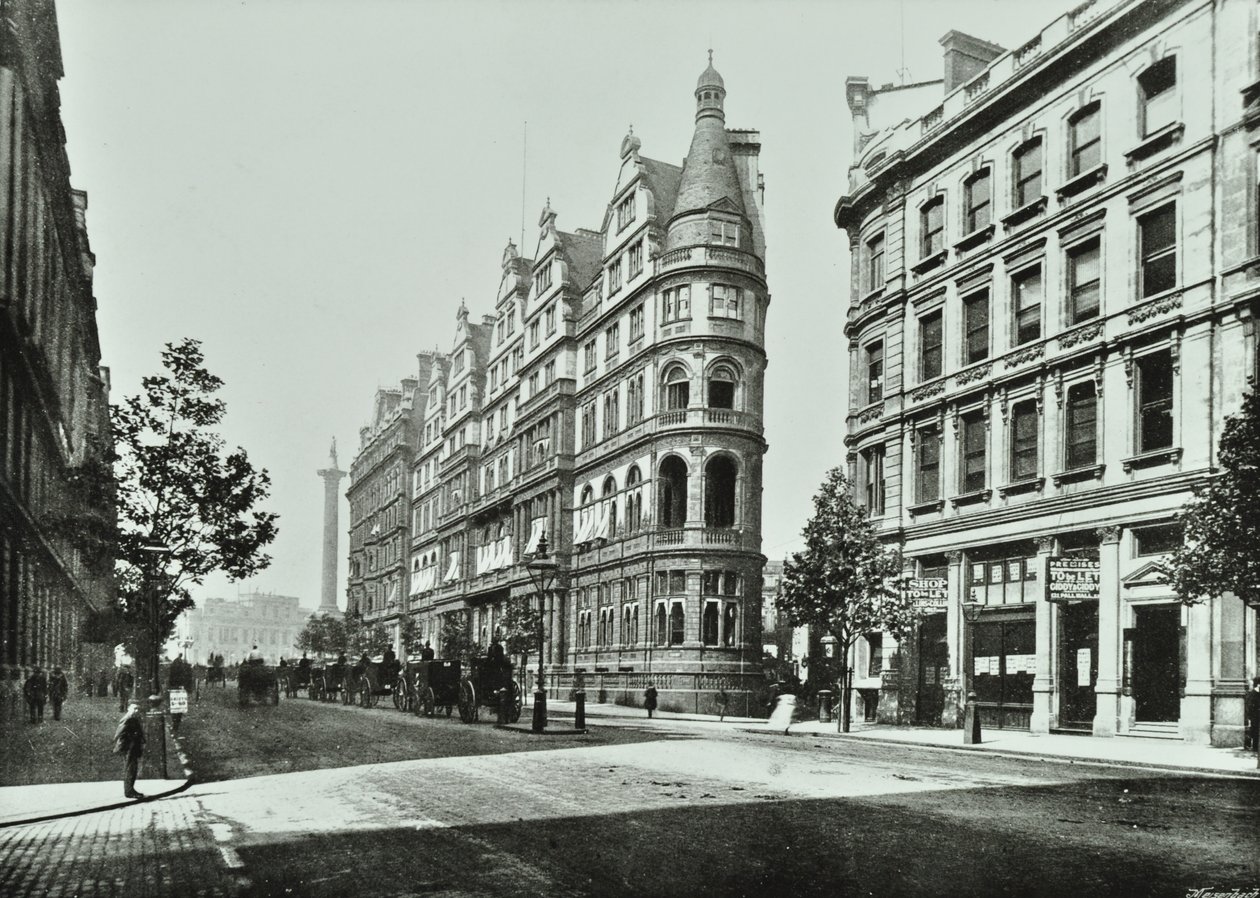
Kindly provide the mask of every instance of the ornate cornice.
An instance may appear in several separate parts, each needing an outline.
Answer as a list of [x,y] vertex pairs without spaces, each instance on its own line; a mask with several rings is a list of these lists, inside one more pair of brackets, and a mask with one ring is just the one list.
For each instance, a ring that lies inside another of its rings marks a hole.
[[1007,356],[1004,363],[1005,367],[1009,369],[1037,359],[1043,358],[1045,353],[1045,347],[1043,343],[1025,350]]
[[955,383],[960,386],[981,380],[989,376],[991,369],[991,365],[986,364],[961,372],[955,376]]
[[1178,291],[1145,304],[1129,310],[1128,315],[1128,324],[1132,326],[1171,311],[1181,308],[1183,302],[1182,291]]
[[1061,349],[1066,349],[1076,345],[1096,339],[1102,334],[1104,327],[1102,320],[1091,325],[1067,332],[1058,337],[1058,344]]
[[920,402],[930,398],[944,393],[946,387],[944,381],[938,381],[916,389],[909,394],[909,399],[913,402]]

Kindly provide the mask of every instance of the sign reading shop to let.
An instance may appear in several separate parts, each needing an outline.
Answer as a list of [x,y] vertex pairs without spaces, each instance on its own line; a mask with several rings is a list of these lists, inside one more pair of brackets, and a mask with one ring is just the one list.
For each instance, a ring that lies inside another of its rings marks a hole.
[[912,578],[907,580],[905,588],[907,595],[911,598],[916,609],[932,609],[945,608],[948,602],[947,578],[933,577],[928,578]]
[[1046,585],[1046,600],[1053,602],[1064,602],[1100,599],[1101,562],[1097,559],[1077,556],[1049,557]]

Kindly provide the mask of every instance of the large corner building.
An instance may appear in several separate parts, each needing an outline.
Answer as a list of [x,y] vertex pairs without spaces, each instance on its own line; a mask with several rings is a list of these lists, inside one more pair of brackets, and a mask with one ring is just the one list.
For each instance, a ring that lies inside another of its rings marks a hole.
[[563,231],[550,204],[542,211],[533,259],[509,242],[501,258],[500,288],[479,320],[461,302],[452,349],[420,355],[420,371],[397,391],[382,391],[352,468],[349,606],[370,620],[393,622],[410,613],[436,647],[442,622],[461,621],[484,649],[500,630],[508,599],[539,600],[525,565],[544,539],[561,568],[545,595],[544,679],[551,695],[565,695],[579,684],[606,700],[640,700],[648,683],[656,685],[664,707],[711,710],[720,688],[730,694],[732,712],[748,713],[760,682],[761,482],[767,292],[758,133],[726,128],[724,80],[710,64],[698,80],[692,143],[682,166],[647,158],[633,133],[623,139],[614,191],[597,228]]
[[877,87],[857,76],[845,83],[856,136],[848,191],[835,208],[835,222],[849,236],[853,266],[846,333],[851,361],[847,448],[855,486],[887,540],[902,544],[924,617],[891,671],[858,669],[882,720],[954,725],[969,691],[976,694],[985,726],[1168,738],[1223,745],[1240,743],[1245,684],[1256,671],[1256,614],[1234,596],[1183,607],[1159,574],[1158,561],[1181,540],[1176,514],[1214,469],[1220,431],[1257,369],[1256,311],[1260,285],[1257,166],[1260,137],[1258,8],[1236,0],[1092,0],[1053,21],[1012,51],[953,31],[944,37],[944,81]]

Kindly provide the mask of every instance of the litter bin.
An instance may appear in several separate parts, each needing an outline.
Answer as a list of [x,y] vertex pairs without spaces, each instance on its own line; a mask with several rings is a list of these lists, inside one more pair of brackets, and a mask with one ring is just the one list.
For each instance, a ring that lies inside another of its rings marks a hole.
[[833,693],[829,690],[821,690],[817,693],[818,701],[818,718],[820,723],[830,723],[833,719]]

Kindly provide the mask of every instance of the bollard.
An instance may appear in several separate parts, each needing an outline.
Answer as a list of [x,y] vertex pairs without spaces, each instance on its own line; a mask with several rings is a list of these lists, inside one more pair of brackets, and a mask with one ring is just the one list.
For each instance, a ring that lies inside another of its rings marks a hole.
[[832,722],[833,709],[832,700],[833,696],[831,690],[821,690],[817,693],[818,701],[818,719],[820,723],[828,723]]
[[507,689],[501,689],[499,692],[498,713],[497,724],[500,726],[507,726],[511,721],[511,713],[513,704],[511,691]]
[[964,723],[963,744],[981,744],[982,740],[980,717],[975,692],[969,692],[967,698],[964,713]]
[[585,691],[579,690],[574,693],[575,703],[575,707],[574,730],[585,730],[586,726],[585,721]]
[[532,724],[532,733],[540,733],[544,732],[546,725],[546,693],[541,688],[534,691],[534,698]]

